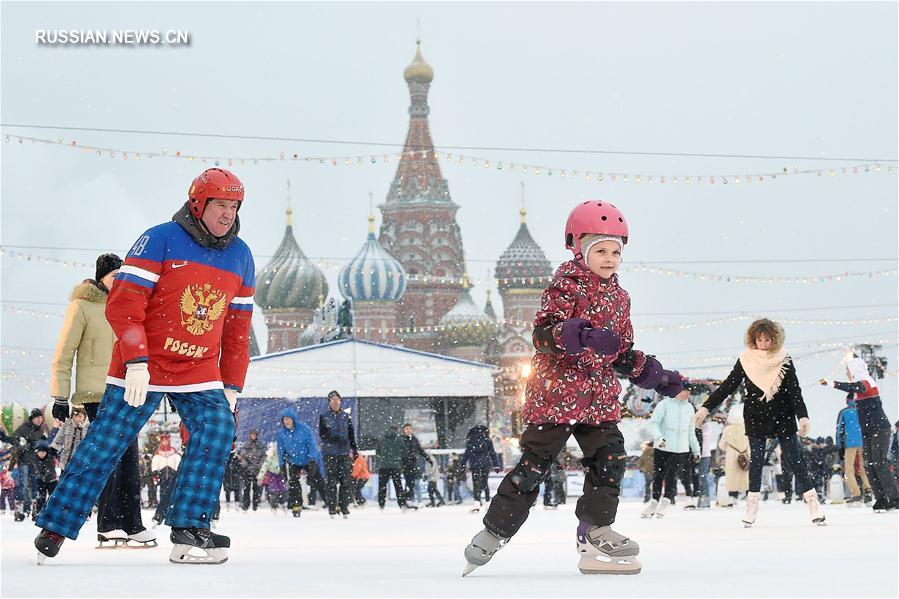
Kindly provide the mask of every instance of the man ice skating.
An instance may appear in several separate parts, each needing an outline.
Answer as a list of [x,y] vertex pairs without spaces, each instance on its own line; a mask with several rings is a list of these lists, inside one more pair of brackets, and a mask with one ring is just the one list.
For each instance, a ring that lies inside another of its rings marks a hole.
[[128,254],[107,300],[106,316],[117,337],[101,408],[84,441],[78,448],[36,524],[42,529],[34,543],[43,556],[54,557],[65,538],[76,538],[113,467],[165,395],[173,401],[192,439],[185,452],[166,519],[174,546],[169,559],[174,563],[222,563],[226,561],[230,538],[210,532],[210,525],[235,429],[233,410],[249,364],[248,345],[256,273],[249,248],[238,238],[239,224],[238,212],[244,197],[244,187],[235,175],[221,168],[207,169],[192,182],[186,203],[169,222],[151,228],[138,238]]
[[327,503],[330,516],[335,517],[338,511],[346,518],[349,514],[348,506],[352,497],[350,474],[352,469],[350,455],[354,460],[358,453],[352,421],[348,414],[341,409],[341,397],[335,389],[328,394],[329,408],[319,416],[319,432],[325,464],[327,483]]

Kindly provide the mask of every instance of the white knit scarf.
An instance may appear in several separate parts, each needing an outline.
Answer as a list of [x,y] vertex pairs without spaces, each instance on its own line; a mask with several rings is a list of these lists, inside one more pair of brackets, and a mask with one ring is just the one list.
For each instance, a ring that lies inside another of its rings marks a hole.
[[763,399],[770,402],[781,386],[786,370],[788,357],[782,348],[773,352],[763,350],[747,348],[741,355],[739,360],[747,377],[763,392]]

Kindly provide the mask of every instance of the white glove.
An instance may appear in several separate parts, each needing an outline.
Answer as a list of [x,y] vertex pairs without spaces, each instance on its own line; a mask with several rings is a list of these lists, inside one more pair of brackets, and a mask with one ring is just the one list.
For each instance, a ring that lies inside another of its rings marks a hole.
[[807,437],[810,427],[810,422],[807,417],[799,418],[799,436],[804,438]]
[[655,446],[657,448],[664,448],[666,444],[664,437],[661,437],[656,441]]
[[147,362],[139,362],[137,363],[130,363],[126,365],[125,386],[125,394],[124,398],[127,403],[134,408],[138,408],[144,404],[146,400],[150,378]]
[[701,428],[703,422],[709,413],[708,409],[704,407],[700,407],[694,416],[694,422],[695,428]]
[[225,388],[224,391],[225,396],[229,404],[229,407],[232,413],[235,411],[238,392],[237,390],[230,388]]

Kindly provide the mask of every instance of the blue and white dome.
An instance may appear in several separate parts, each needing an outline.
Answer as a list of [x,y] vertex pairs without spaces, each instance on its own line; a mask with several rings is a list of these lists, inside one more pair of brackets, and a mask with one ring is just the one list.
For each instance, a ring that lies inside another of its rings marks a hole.
[[354,302],[367,301],[399,301],[405,292],[407,281],[406,274],[400,262],[391,256],[378,242],[374,233],[374,216],[370,214],[368,238],[360,251],[352,261],[340,271],[338,278],[339,291],[344,297]]

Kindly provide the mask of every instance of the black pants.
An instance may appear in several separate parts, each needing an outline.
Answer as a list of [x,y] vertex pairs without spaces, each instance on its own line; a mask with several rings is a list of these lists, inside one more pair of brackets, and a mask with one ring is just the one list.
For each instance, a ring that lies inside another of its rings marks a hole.
[[[139,462],[139,450],[137,438],[135,437],[122,456],[109,478],[97,502],[98,511],[97,528],[98,532],[108,532],[114,530],[123,530],[129,535],[145,530],[141,517],[141,492]],[[84,407],[90,421],[95,421],[100,403],[85,403]]]
[[863,434],[863,449],[865,468],[875,500],[896,500],[899,496],[894,478],[889,471],[888,454],[890,434],[890,428],[885,428],[873,433]]
[[351,463],[349,457],[344,455],[325,456],[325,465],[327,480],[327,495],[326,502],[328,506],[329,512],[333,513],[339,510],[342,513],[349,513],[348,506],[352,496],[350,484]]
[[286,463],[288,491],[288,509],[298,508],[302,508],[303,504],[301,481],[302,472],[306,469],[306,465],[299,465]]
[[380,507],[384,507],[386,502],[388,482],[392,479],[398,505],[405,506],[405,496],[402,484],[400,478],[400,471],[397,469],[379,469],[378,474],[378,502]]
[[473,492],[473,497],[475,501],[480,501],[480,497],[483,492],[485,502],[490,502],[490,495],[488,482],[489,470],[485,469],[471,469]]
[[643,502],[645,503],[649,501],[651,497],[653,480],[650,476],[644,476],[644,497]]
[[[524,454],[517,465],[504,477],[484,518],[484,524],[487,529],[501,537],[510,538],[517,532],[527,519],[530,509],[538,498],[541,484],[549,472],[552,461],[559,453],[570,436],[574,435],[584,454],[583,463],[587,470],[582,495],[577,501],[576,514],[580,521],[599,526],[609,525],[614,522],[619,500],[620,486],[626,464],[623,436],[615,424],[610,422],[596,426],[583,424],[569,425],[544,424],[528,426],[519,441]],[[537,471],[530,470],[535,462],[539,463]]]
[[166,467],[158,471],[159,489],[160,496],[156,511],[153,517],[154,521],[161,523],[164,521],[170,504],[171,496],[174,490],[178,472],[168,467]]
[[153,508],[158,505],[157,490],[157,486],[153,479],[151,475],[147,480],[145,485],[147,489],[148,495],[148,503],[147,507]]
[[34,498],[34,508],[32,514],[33,520],[40,513],[55,488],[58,481],[53,481],[48,483],[38,479],[35,485]]
[[692,454],[688,452],[681,458],[680,465],[680,479],[684,485],[685,491],[687,497],[699,497],[699,486],[698,475],[696,471],[696,464]]
[[[677,489],[677,479],[678,471],[685,467],[684,464],[685,460],[690,460],[691,452],[673,453],[654,448],[654,474],[652,494],[653,499],[658,500],[663,496],[662,487],[664,482],[664,496],[674,503]],[[690,480],[684,479],[686,495],[691,496]]]
[[[439,491],[437,487],[437,483],[433,481],[428,481],[428,487],[429,505],[433,506],[438,505],[442,505],[445,503],[443,497]],[[438,502],[435,505],[435,495]]]
[[252,499],[252,510],[257,510],[260,500],[260,489],[255,475],[245,475],[243,478],[243,482],[242,505],[243,510],[248,510]]
[[415,495],[416,486],[418,481],[421,477],[421,471],[416,465],[408,465],[403,467],[402,473],[405,483],[405,497],[407,502],[414,502],[416,498]]
[[326,482],[322,475],[317,462],[312,460],[307,466],[307,483],[310,488],[308,500],[310,506],[315,504],[317,495],[320,495],[323,501],[327,503]]
[[[815,488],[814,482],[802,452],[799,446],[798,439],[795,434],[778,437],[782,452],[782,462],[787,462],[796,479],[796,491],[799,496],[811,489]],[[767,437],[749,437],[750,451],[749,478],[749,492],[760,492],[761,486],[761,480],[767,442]]]
[[360,505],[366,503],[366,501],[362,494],[362,490],[368,481],[368,479],[358,479],[354,478],[352,479],[354,494],[354,500],[357,505]]

